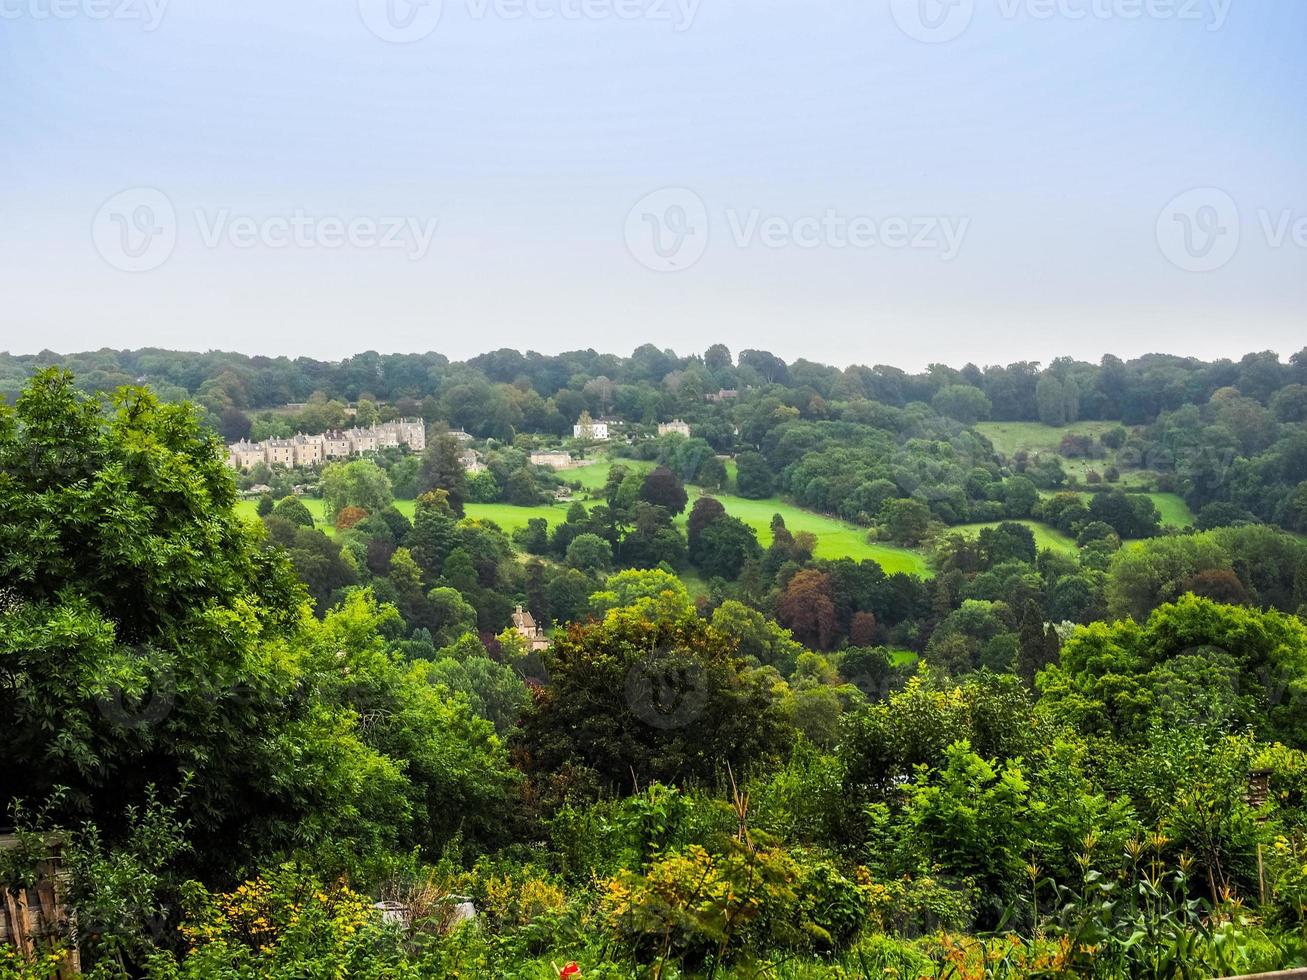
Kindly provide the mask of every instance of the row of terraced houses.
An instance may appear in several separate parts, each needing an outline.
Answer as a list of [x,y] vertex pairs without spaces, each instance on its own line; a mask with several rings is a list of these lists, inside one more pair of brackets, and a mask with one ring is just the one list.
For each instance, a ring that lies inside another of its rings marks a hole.
[[426,446],[426,427],[422,419],[401,419],[365,428],[330,431],[320,435],[297,434],[291,438],[271,439],[256,443],[241,441],[228,446],[228,464],[234,468],[242,471],[259,463],[287,467],[308,467],[403,445],[415,452],[422,452]]

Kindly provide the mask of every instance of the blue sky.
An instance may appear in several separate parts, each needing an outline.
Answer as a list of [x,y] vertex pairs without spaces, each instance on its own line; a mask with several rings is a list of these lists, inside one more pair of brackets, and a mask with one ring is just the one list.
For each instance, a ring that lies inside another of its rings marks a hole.
[[361,350],[440,350],[458,358],[496,347],[627,350],[648,341],[687,352],[717,341],[839,363],[988,363],[1161,350],[1212,357],[1268,348],[1290,353],[1307,345],[1307,5],[1298,0],[950,0],[444,0],[442,7],[407,7],[407,0],[224,0],[0,0],[0,348],[18,352],[147,346],[339,357]]

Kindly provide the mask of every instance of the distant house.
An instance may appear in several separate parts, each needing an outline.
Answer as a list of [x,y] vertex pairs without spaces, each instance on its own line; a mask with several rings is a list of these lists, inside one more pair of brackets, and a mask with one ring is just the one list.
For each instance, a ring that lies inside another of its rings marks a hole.
[[355,427],[345,431],[330,431],[320,435],[297,434],[289,439],[270,439],[260,443],[238,442],[228,446],[228,464],[238,470],[245,470],[259,462],[286,467],[313,467],[329,460],[343,459],[387,448],[395,448],[403,444],[414,452],[424,451],[426,444],[425,423],[420,419],[400,419],[366,428]]
[[474,474],[482,472],[487,469],[486,464],[482,462],[481,457],[473,450],[470,449],[463,452],[460,456],[460,462],[467,473]]
[[538,652],[550,648],[550,642],[543,629],[537,626],[531,613],[518,605],[512,616],[513,627],[526,643],[529,652]]
[[323,437],[323,456],[327,459],[339,459],[348,458],[351,454],[351,444],[348,435],[342,431],[336,430],[325,433]]
[[265,462],[266,456],[263,445],[243,440],[229,446],[228,461],[231,467],[240,470],[247,469],[259,463]]
[[609,423],[605,421],[586,420],[582,418],[573,428],[574,438],[591,441],[606,441],[610,439]]
[[298,434],[292,439],[293,449],[294,465],[300,467],[316,466],[322,463],[324,457],[323,452],[325,443],[322,437],[314,437]]
[[657,433],[661,436],[671,434],[678,434],[687,437],[690,435],[690,428],[689,424],[675,418],[672,422],[659,424]]
[[266,462],[270,465],[280,465],[288,468],[294,466],[295,456],[295,443],[289,439],[269,439],[264,444],[266,451]]
[[734,389],[722,389],[714,394],[709,394],[704,397],[706,401],[714,403],[719,403],[724,401],[736,399],[738,396],[738,390]]
[[550,467],[556,470],[565,470],[573,467],[575,462],[569,453],[558,451],[552,452],[535,452],[530,455],[530,461],[532,465]]
[[461,442],[469,442],[473,440],[473,436],[460,428],[457,430],[448,430],[445,434],[456,439]]
[[554,494],[554,499],[557,501],[568,501],[572,499],[572,488],[564,486],[555,489]]

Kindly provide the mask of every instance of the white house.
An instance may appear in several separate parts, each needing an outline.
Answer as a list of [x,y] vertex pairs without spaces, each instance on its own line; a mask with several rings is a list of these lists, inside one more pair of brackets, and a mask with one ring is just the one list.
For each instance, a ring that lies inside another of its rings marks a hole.
[[678,434],[688,438],[690,434],[690,428],[689,424],[675,418],[672,422],[659,424],[657,433],[661,436],[671,434]]
[[587,423],[578,422],[573,428],[574,438],[592,441],[606,441],[610,438],[608,422],[591,421]]

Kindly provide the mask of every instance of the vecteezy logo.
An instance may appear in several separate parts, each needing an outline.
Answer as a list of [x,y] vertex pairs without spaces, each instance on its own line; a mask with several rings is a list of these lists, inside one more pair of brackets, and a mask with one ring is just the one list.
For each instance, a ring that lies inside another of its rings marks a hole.
[[176,212],[169,198],[159,190],[151,188],[132,188],[115,195],[103,204],[95,216],[92,232],[96,248],[104,260],[117,269],[129,272],[144,272],[158,268],[166,262],[175,248],[177,233]]
[[1239,248],[1241,236],[1241,221],[1238,206],[1229,194],[1217,188],[1197,188],[1181,194],[1169,203],[1158,218],[1156,232],[1160,248],[1169,261],[1182,270],[1193,272],[1209,272],[1222,268],[1232,260]]
[[684,188],[665,188],[648,195],[636,204],[628,214],[625,229],[625,240],[629,252],[639,263],[652,270],[662,272],[680,271],[691,267],[701,259],[708,246],[709,224],[706,205],[696,193]]
[[943,43],[957,39],[969,26],[975,14],[975,0],[890,0],[891,12],[900,30],[912,39],[925,43]]
[[358,6],[363,22],[372,33],[382,40],[392,43],[412,43],[428,37],[438,26],[442,13],[442,0],[358,0]]
[[708,696],[707,677],[703,666],[692,653],[659,649],[635,663],[628,672],[625,687],[626,700],[634,716],[651,727],[666,730],[684,728],[698,719],[706,707]]

